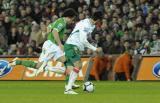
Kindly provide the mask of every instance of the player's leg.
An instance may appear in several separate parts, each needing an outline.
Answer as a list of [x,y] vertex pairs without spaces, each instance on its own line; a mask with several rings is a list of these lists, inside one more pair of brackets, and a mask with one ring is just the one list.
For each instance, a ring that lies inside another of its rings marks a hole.
[[[74,67],[72,65],[68,64],[67,64],[66,68],[67,66],[67,68],[65,72],[66,81],[65,79],[66,83],[65,88],[67,88],[67,86],[69,79],[70,74]],[[80,88],[80,85],[73,83],[72,88],[72,89],[76,89]]]
[[[41,62],[38,63],[34,61],[30,60],[18,60],[18,58],[17,58],[13,60],[9,63],[10,66],[23,65],[23,66],[35,69],[37,69],[42,65]],[[45,68],[46,71],[51,71],[56,73],[63,74],[65,73],[65,68],[63,67],[59,67],[49,66],[47,63],[48,67],[51,67],[49,68]]]
[[36,68],[37,64],[35,61],[29,60],[20,60],[17,58],[13,59],[9,64],[10,66],[23,65],[23,66],[32,68]]
[[36,71],[36,76],[40,74],[39,73],[44,71],[44,69],[47,65],[48,61],[52,59],[54,55],[54,51],[53,44],[50,40],[48,40],[44,42],[42,49],[42,51],[38,60],[38,63],[36,68],[38,68],[37,73]]
[[[79,66],[75,66],[71,72],[69,76],[69,80],[64,92],[64,94],[79,94],[72,90],[73,88],[73,86],[77,88],[75,84],[74,84],[78,76],[79,70],[80,69],[77,69],[82,67]],[[74,63],[76,64],[74,65],[79,64],[77,65],[81,64],[80,61],[78,61]],[[77,85],[78,87],[79,89],[79,85]],[[78,67],[78,68],[77,68],[77,67]]]
[[[61,66],[54,66],[47,64],[47,67],[46,65],[45,70],[50,71],[61,74],[65,74],[66,70],[65,67]],[[58,60],[57,61],[63,60],[61,61],[63,61],[66,59],[62,56],[63,57],[58,58]],[[57,52],[58,52],[58,51],[57,50]],[[62,63],[63,63],[63,62],[62,62]]]
[[63,63],[67,60],[65,58],[64,54],[65,55],[63,51],[58,47],[60,46],[56,46],[58,45],[51,43],[53,42],[48,41],[48,42],[44,44],[43,48],[43,52],[42,52],[40,57],[39,60],[40,62],[44,62],[43,63],[39,69],[38,68],[37,74],[38,74],[43,71],[43,69],[55,72],[62,73],[62,75],[65,71],[65,67],[56,67],[49,65],[47,65],[48,61],[55,59],[53,60],[58,61],[59,61]]
[[81,62],[79,49],[75,46],[73,45],[67,44],[63,47],[65,47],[65,51],[67,59],[68,60],[70,60],[74,66],[73,70],[71,70],[71,72],[69,76],[69,80],[67,86],[66,85],[66,89],[64,93],[65,94],[79,94],[77,93],[72,90],[72,86],[77,78],[80,68],[81,70],[82,63]]
[[68,83],[66,87],[66,90],[65,91],[67,95],[67,91],[71,90],[73,85],[77,78],[80,70],[82,66],[82,62],[80,60],[75,62],[74,61],[74,65],[75,65],[73,69],[70,74]]
[[[51,46],[51,49],[47,50],[51,53],[49,54],[53,54],[52,59],[51,57],[52,61],[54,59],[56,61],[58,61],[64,63],[66,60],[64,52],[59,48],[60,47],[54,44]],[[59,72],[62,74],[66,73],[65,72],[65,67],[59,66],[60,67],[55,66],[57,67],[51,65],[47,65],[45,68],[45,70],[56,72],[56,73]]]
[[[66,62],[66,58],[64,52],[58,47],[57,46],[57,51],[56,51],[54,56],[54,60],[58,61],[64,64],[64,67],[60,66],[61,67],[56,67],[47,65],[45,68],[47,68],[44,70],[47,70],[58,73],[63,74],[66,76],[66,83],[68,83],[70,71],[71,71],[73,67],[70,62]],[[80,87],[80,85],[74,84],[72,86],[73,89],[76,89]]]

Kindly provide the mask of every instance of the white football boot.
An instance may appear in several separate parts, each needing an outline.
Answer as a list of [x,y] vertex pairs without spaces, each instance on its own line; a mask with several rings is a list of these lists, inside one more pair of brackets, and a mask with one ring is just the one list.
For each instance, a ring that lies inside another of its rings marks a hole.
[[74,94],[73,95],[79,94],[71,89],[68,90],[66,90],[65,89],[64,94],[72,94],[70,95]]
[[15,66],[16,64],[16,60],[20,58],[17,57],[15,58],[11,61],[9,63],[10,66]]

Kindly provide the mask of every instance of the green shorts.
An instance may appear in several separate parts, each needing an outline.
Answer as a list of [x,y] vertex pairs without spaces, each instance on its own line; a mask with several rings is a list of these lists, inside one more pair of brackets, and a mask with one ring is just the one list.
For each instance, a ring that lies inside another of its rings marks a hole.
[[67,60],[66,65],[69,66],[74,66],[74,64],[76,61],[80,61],[81,59],[80,51],[77,46],[70,44],[65,44],[64,47],[65,55]]

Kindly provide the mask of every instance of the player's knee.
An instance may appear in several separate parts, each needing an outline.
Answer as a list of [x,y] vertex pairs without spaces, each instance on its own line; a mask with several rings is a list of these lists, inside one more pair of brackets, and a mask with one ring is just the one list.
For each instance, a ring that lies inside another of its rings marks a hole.
[[82,62],[80,61],[78,61],[74,63],[74,66],[78,68],[80,70],[82,67]]
[[34,69],[36,69],[40,68],[43,63],[44,62],[38,62],[35,67],[37,67]]

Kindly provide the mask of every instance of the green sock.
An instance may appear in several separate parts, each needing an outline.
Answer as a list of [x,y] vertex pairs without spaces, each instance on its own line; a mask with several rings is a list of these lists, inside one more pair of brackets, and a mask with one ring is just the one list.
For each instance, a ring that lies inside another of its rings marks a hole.
[[36,68],[37,63],[33,62],[35,61],[27,60],[16,60],[16,65],[23,65],[23,66],[32,68]]
[[69,75],[68,74],[65,76],[66,80],[66,84],[68,84],[69,79]]

